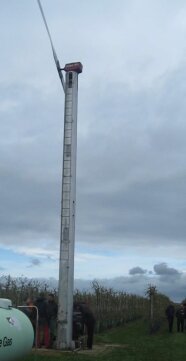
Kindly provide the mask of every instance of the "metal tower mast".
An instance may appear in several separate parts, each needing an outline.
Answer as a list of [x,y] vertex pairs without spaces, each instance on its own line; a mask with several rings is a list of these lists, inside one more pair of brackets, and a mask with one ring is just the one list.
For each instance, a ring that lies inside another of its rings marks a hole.
[[[69,349],[73,348],[72,341],[73,291],[74,289],[74,255],[75,233],[75,217],[76,195],[76,164],[77,142],[77,114],[78,92],[78,74],[82,72],[82,64],[79,62],[67,64],[63,69],[61,67],[54,48],[48,27],[41,4],[40,0],[37,0],[50,41],[58,73],[64,90],[65,96],[64,123],[63,157],[62,188],[61,211],[60,253],[59,272],[58,306],[58,318],[57,341],[57,349]],[[62,70],[65,70],[66,74],[64,81]]]
[[61,217],[61,230],[60,253],[59,282],[58,324],[57,349],[66,349],[72,347],[72,324],[73,302],[74,276],[74,253],[75,231],[75,216],[76,194],[76,161],[77,139],[77,109],[78,87],[78,73],[82,72],[82,67],[81,63],[76,63],[72,64],[67,64],[64,69],[66,71],[65,94],[64,134],[63,153],[63,165],[62,188]]

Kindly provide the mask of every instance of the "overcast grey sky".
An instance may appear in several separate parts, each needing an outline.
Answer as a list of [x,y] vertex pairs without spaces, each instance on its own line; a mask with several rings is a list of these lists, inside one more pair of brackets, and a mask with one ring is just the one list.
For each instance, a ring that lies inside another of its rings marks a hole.
[[[76,250],[75,277],[82,280],[97,278],[108,279],[124,277],[123,287],[130,290],[129,283],[133,282],[136,292],[142,291],[149,282],[156,282],[161,290],[171,295],[186,296],[184,287],[186,270],[186,228],[185,224],[186,214],[186,163],[185,159],[186,107],[186,1],[158,0],[88,0],[72,1],[43,0],[42,3],[58,56],[62,65],[68,62],[82,61],[84,68],[79,78],[77,185]],[[64,97],[54,64],[47,36],[36,1],[1,1],[0,17],[0,72],[0,227],[1,265],[2,273],[21,275],[58,277],[58,262],[59,240]]]

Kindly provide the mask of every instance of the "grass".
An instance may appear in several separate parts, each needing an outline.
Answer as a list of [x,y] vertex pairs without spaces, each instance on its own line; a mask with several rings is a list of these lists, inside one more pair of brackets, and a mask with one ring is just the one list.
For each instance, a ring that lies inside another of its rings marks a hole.
[[[172,334],[168,333],[166,324],[163,325],[161,330],[156,335],[148,335],[148,325],[143,321],[136,321],[121,327],[116,328],[96,336],[95,339],[95,344],[99,346],[102,351],[89,353],[64,353],[60,354],[58,353],[38,355],[36,360],[33,354],[21,361],[53,361],[57,360],[72,361],[186,361],[186,334],[177,333],[175,328]],[[101,348],[103,345],[110,345],[109,348]]]

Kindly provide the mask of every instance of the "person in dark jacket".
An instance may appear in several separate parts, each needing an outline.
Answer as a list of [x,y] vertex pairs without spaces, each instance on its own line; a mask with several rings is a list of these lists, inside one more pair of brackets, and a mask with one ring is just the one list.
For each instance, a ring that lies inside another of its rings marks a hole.
[[186,330],[186,304],[184,301],[183,305],[184,309],[184,330]]
[[48,296],[47,309],[47,314],[49,326],[50,336],[50,340],[51,346],[53,346],[53,342],[56,340],[57,328],[57,319],[58,307],[56,302],[55,301],[54,295],[51,292]]
[[174,319],[175,311],[174,305],[171,303],[166,309],[165,313],[166,313],[167,318],[168,322],[169,332],[172,333]]
[[35,305],[38,309],[39,320],[38,324],[37,343],[38,347],[42,347],[43,346],[47,348],[51,347],[50,346],[50,342],[49,327],[48,323],[47,306],[46,298],[45,298],[43,293],[41,293],[39,297],[36,300]]
[[180,328],[181,328],[181,332],[185,331],[184,330],[184,324],[185,312],[183,304],[181,304],[181,305],[177,311],[176,310],[177,324],[177,331],[180,332]]
[[93,345],[93,338],[95,326],[95,323],[96,321],[92,311],[90,309],[86,303],[80,302],[82,303],[76,303],[75,306],[76,310],[78,310],[82,313],[82,317],[84,325],[86,326],[87,332],[87,348],[91,350]]

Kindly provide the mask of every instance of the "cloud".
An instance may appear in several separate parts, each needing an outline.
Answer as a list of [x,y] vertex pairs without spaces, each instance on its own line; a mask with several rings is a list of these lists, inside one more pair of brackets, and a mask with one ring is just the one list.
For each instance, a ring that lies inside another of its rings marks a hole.
[[147,270],[142,269],[141,267],[137,266],[138,267],[133,267],[133,268],[129,270],[129,273],[130,275],[143,274],[147,273]]
[[41,265],[41,261],[39,259],[33,258],[31,261],[31,265],[34,266],[40,266]]
[[180,272],[174,268],[170,267],[168,267],[166,263],[160,263],[155,265],[154,266],[154,270],[157,275],[162,276],[178,276],[178,277],[180,276]]
[[[174,242],[183,242],[185,238],[185,208],[182,202],[182,195],[185,191],[185,173],[183,169],[183,155],[186,151],[184,138],[185,130],[184,116],[186,111],[184,86],[186,75],[185,67],[178,62],[178,67],[169,69],[154,80],[151,86],[143,86],[131,87],[129,80],[124,78],[123,72],[113,73],[95,85],[88,70],[82,75],[80,91],[78,131],[77,196],[77,238],[82,242],[98,244],[105,242],[112,247],[113,240],[117,244],[129,243],[135,247],[139,239],[148,244]],[[59,234],[59,225],[61,182],[61,159],[63,104],[61,93],[48,82],[44,88],[41,78],[31,84],[25,83],[24,78],[1,84],[0,93],[3,100],[2,105],[6,110],[6,122],[1,123],[1,168],[0,172],[2,185],[1,240],[13,244],[27,240],[31,248],[41,237],[53,239],[55,245]],[[151,26],[154,33],[153,39],[157,46],[157,26],[142,21],[140,40],[147,26]],[[124,6],[131,18],[138,16],[135,7],[128,3]],[[45,39],[44,29],[38,12],[37,28],[41,28],[43,39]],[[160,1],[154,10],[159,22],[164,23],[157,15],[161,4]],[[145,60],[149,48],[141,48]],[[133,51],[128,48],[127,57],[134,57]],[[132,40],[137,47],[134,33],[130,33]],[[44,65],[54,70],[53,64],[44,63]],[[167,48],[172,52],[172,44],[166,43]],[[89,57],[87,66],[96,60]],[[167,19],[167,35],[171,21]],[[46,53],[50,50],[46,37]],[[91,22],[89,30],[93,31],[94,22]],[[132,44],[125,39],[123,46]],[[151,13],[152,9],[145,7],[145,11]],[[99,26],[103,25],[100,13]],[[96,4],[92,8],[95,17]],[[97,40],[95,46],[103,46]],[[146,72],[146,67],[142,72],[141,79]],[[144,12],[140,9],[141,21]],[[170,18],[174,15],[174,11],[169,13]],[[94,65],[97,72],[101,67]],[[126,27],[132,27],[128,21]],[[35,7],[29,11],[36,12]],[[84,11],[81,16],[86,18]],[[51,72],[43,70],[44,74]],[[31,56],[29,65],[33,61]],[[106,30],[104,36],[108,35]],[[107,11],[111,10],[110,5]]]
[[[82,153],[86,146],[85,140],[79,147],[78,198],[77,214],[78,220],[78,233],[82,235],[81,239],[91,240],[112,243],[114,238],[115,244],[128,244],[135,247],[140,244],[148,248],[153,245],[180,244],[185,243],[185,207],[182,200],[182,196],[186,190],[185,179],[186,175],[183,165],[183,156],[186,150],[183,133],[181,129],[185,129],[184,118],[186,107],[181,101],[186,94],[182,84],[181,75],[186,79],[186,72],[184,66],[180,71],[166,76],[154,85],[153,89],[143,90],[142,92],[132,91],[126,87],[118,84],[116,94],[112,94],[112,86],[109,87],[109,95],[106,91],[100,97],[100,103],[105,105],[95,104],[95,121],[102,109],[102,115],[99,122],[99,132],[94,128],[89,139],[89,156]],[[179,78],[177,91],[172,84]],[[113,124],[114,113],[118,121]],[[173,89],[166,99],[169,88]],[[94,144],[96,138],[97,143],[96,150]],[[120,98],[124,105],[118,103]],[[105,129],[105,118],[108,123]],[[82,222],[86,219],[92,222]]]

